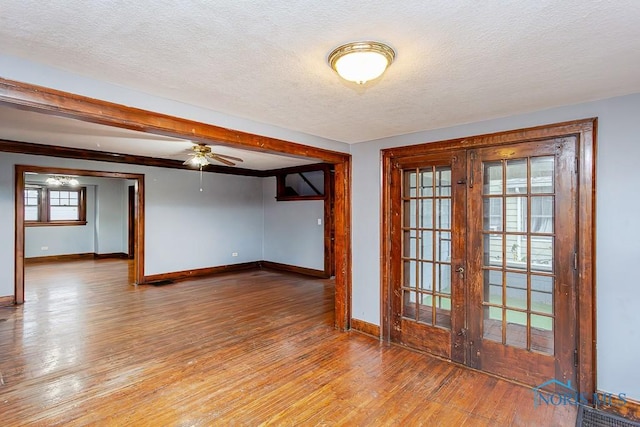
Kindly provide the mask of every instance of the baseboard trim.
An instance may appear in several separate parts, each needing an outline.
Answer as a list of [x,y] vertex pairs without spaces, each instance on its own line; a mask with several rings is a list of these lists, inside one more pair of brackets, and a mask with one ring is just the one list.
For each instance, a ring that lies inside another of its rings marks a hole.
[[327,274],[326,275],[325,271],[296,266],[285,264],[269,261],[259,261],[260,268],[270,269],[300,274],[308,276],[316,277],[321,278],[328,278],[331,276]]
[[380,327],[377,325],[361,320],[352,318],[351,321],[351,329],[374,337],[379,339],[380,335]]
[[159,281],[166,281],[164,280],[177,281],[198,277],[209,276],[219,274],[254,269],[258,269],[261,264],[257,261],[249,262],[212,267],[164,273],[144,276],[142,284]]
[[125,253],[121,252],[115,252],[117,253],[94,254],[94,258],[97,259],[129,259],[129,255]]
[[1,297],[0,298],[0,306],[11,306],[15,305],[15,300],[14,296],[3,296]]
[[598,391],[598,396],[604,396],[599,400],[606,402],[607,404],[602,404],[597,405],[597,409],[598,409],[617,415],[636,421],[640,421],[640,402],[625,397],[624,401],[618,396],[611,395],[604,392]]
[[24,260],[25,264],[46,263],[62,262],[83,260],[115,258],[120,259],[128,259],[128,254],[119,252],[115,253],[108,253],[104,254],[90,253],[70,254],[45,256],[25,258]]

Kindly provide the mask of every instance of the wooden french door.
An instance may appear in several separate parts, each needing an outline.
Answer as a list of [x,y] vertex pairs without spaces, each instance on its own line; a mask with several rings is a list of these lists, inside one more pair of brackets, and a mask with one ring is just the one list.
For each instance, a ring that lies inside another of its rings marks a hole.
[[395,258],[390,273],[392,287],[391,304],[391,340],[439,355],[475,368],[534,385],[553,379],[575,383],[576,321],[576,181],[576,137],[565,137],[545,140],[397,158],[391,173],[391,190],[392,209],[399,213],[391,218],[391,250],[403,255]]
[[466,155],[465,151],[452,151],[446,153],[401,159],[393,168],[391,179],[393,210],[401,215],[395,215],[392,224],[392,252],[403,255],[392,268],[395,285],[391,299],[392,317],[391,340],[461,362],[465,361],[463,332],[465,327],[464,293],[465,243],[464,231]]

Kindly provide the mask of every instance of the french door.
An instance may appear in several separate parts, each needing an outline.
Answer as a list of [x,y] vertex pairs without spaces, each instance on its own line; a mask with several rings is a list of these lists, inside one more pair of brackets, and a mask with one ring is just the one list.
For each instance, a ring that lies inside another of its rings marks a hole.
[[390,339],[396,342],[433,353],[472,367],[534,385],[553,379],[575,382],[576,322],[576,300],[577,204],[576,136],[544,140],[396,158],[391,173],[390,199],[392,212],[390,248],[393,254],[391,268]]

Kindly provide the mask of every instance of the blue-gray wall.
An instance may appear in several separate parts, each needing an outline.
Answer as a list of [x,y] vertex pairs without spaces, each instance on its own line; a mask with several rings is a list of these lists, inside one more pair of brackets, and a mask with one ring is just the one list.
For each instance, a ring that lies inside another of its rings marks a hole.
[[640,351],[640,282],[633,268],[640,258],[640,223],[637,216],[640,211],[640,169],[637,164],[640,157],[640,135],[637,130],[640,117],[640,93],[585,104],[562,107],[533,113],[357,144],[352,146],[353,168],[353,317],[380,325],[380,272],[378,267],[380,252],[380,149],[423,143],[593,117],[598,117],[597,189],[597,245],[596,249],[597,311],[597,385],[600,390],[624,394],[640,400],[640,370],[637,366],[637,356]]

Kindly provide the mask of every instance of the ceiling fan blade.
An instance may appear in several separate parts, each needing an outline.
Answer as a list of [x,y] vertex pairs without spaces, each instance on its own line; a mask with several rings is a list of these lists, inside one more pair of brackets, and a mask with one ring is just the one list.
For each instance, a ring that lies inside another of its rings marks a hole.
[[230,160],[239,162],[243,162],[243,159],[236,157],[231,156],[222,154],[212,153],[214,155],[218,157],[221,157]]
[[235,163],[234,163],[219,156],[215,154],[212,154],[210,157],[213,159],[218,161],[226,165],[231,166],[235,166]]

